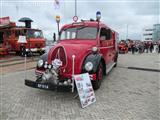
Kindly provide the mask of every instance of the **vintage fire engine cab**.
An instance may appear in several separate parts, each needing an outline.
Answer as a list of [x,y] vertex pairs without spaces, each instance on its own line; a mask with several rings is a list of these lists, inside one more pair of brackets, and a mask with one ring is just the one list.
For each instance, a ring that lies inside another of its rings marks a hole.
[[3,17],[5,18],[0,18],[0,55],[2,55],[9,54],[7,53],[13,51],[21,55],[28,54],[35,52],[42,54],[45,52],[45,39],[44,39],[42,31],[38,29],[35,29],[31,28],[31,24],[32,20],[28,18],[23,18],[18,21],[23,22],[25,22],[25,26],[15,26],[17,25],[13,22],[10,22],[10,21],[9,17]]
[[64,25],[61,30],[59,36],[59,40],[58,40],[56,45],[51,48],[49,52],[41,56],[37,64],[37,67],[35,71],[37,78],[36,82],[29,80],[25,80],[25,85],[36,88],[45,89],[52,89],[54,85],[55,86],[71,86],[73,89],[74,83],[74,75],[79,74],[85,73],[89,73],[93,86],[94,89],[98,89],[100,87],[103,77],[103,75],[107,74],[112,68],[116,66],[117,62],[118,54],[117,45],[118,37],[118,33],[114,31],[103,23],[98,21],[90,20],[92,21],[84,21],[82,20],[81,22],[77,22],[70,24]]
[[128,53],[128,46],[126,42],[124,41],[120,41],[118,45],[119,54],[120,53],[124,53],[122,54]]

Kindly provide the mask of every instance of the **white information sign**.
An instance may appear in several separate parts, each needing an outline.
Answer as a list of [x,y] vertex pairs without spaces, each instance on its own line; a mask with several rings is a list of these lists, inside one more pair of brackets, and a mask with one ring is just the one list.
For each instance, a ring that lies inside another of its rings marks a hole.
[[91,82],[90,78],[88,73],[83,73],[85,74],[74,75],[74,77],[75,81],[79,96],[82,108],[84,108],[93,103],[97,101],[96,100],[93,88]]
[[18,41],[18,43],[27,43],[26,36],[21,36],[20,34]]

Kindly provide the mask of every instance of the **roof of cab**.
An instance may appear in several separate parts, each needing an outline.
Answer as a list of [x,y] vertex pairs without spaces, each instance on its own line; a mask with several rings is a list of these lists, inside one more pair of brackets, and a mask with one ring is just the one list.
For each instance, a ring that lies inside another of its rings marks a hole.
[[69,24],[64,25],[62,28],[62,29],[73,28],[71,27],[81,26],[85,26],[98,27],[98,23],[99,25],[101,27],[105,27],[110,28],[104,24],[105,23],[99,22],[99,23],[96,21],[89,21],[85,20],[87,21],[83,20],[80,22],[76,22]]
[[41,31],[43,30],[32,28],[27,28],[23,26],[14,26],[16,27],[11,27],[0,29],[1,30],[5,30],[3,31],[8,30],[32,30]]

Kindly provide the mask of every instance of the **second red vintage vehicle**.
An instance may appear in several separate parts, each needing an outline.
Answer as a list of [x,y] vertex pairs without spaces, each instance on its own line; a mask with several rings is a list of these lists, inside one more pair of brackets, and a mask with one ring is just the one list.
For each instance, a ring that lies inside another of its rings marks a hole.
[[117,45],[118,37],[118,33],[114,31],[110,28],[101,22],[92,20],[86,21],[81,20],[83,21],[65,25],[61,28],[59,39],[56,45],[51,48],[49,52],[43,55],[38,61],[36,71],[37,79],[36,81],[26,80],[25,81],[25,85],[36,88],[45,89],[54,89],[54,86],[58,87],[61,86],[70,86],[73,90],[74,82],[73,76],[76,74],[89,73],[92,83],[93,87],[95,90],[99,88],[101,84],[103,77],[103,75],[107,74],[117,63],[118,54]]
[[24,56],[26,53],[29,57],[29,55],[32,55],[32,53],[39,53],[40,55],[44,53],[45,51],[45,39],[43,36],[42,30],[31,28],[31,22],[33,22],[30,18],[26,18],[26,17],[20,19],[19,21],[25,23],[25,26],[17,26],[15,22],[11,22],[9,17],[2,17],[4,18],[0,18],[0,55],[6,55],[10,53],[8,52],[15,52],[22,56]]
[[126,54],[124,53],[128,53],[128,46],[126,42],[124,41],[120,41],[118,45],[118,46],[119,53]]

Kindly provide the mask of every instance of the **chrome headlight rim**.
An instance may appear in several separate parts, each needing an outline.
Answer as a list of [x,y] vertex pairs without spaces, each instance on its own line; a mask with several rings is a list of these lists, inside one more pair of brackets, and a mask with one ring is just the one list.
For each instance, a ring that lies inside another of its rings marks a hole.
[[38,59],[37,66],[40,67],[38,68],[43,67],[44,63],[44,62],[41,58],[39,61]]
[[93,63],[89,61],[89,63],[88,61],[85,65],[85,70],[88,71],[88,72],[93,70]]

